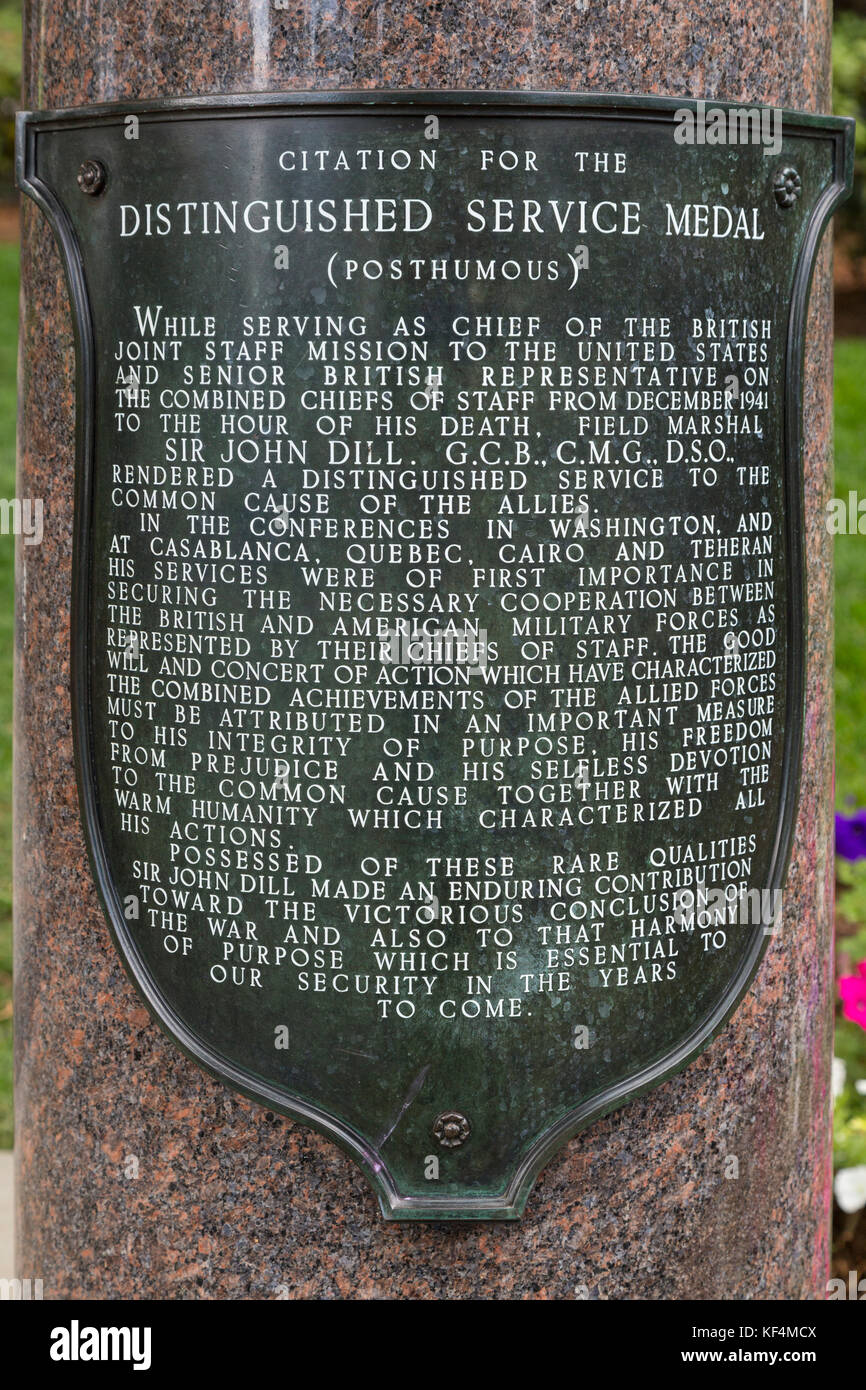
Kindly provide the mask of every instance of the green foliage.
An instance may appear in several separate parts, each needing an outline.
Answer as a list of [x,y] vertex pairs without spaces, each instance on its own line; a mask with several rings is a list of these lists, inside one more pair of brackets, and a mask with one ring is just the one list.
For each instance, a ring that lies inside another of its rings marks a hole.
[[0,0],[0,201],[11,201],[14,197],[14,116],[19,104],[21,80],[21,0]]
[[852,198],[840,209],[839,220],[846,231],[853,232],[864,249],[864,208],[866,204],[866,17],[854,13],[844,12],[837,15],[834,23],[832,48],[833,84],[833,110],[840,115],[854,117],[857,121],[855,140],[855,178]]
[[[834,1113],[834,1161],[837,1168],[866,1164],[866,1097],[856,1090],[856,1081],[866,1082],[866,1030],[842,1016],[840,1003],[837,1007],[837,1017],[834,1052],[846,1065],[846,1082],[843,1094],[836,1099]],[[838,940],[839,951],[853,964],[866,958],[866,860],[850,864],[840,860],[837,864],[838,895],[837,914],[848,924],[857,923],[856,934],[843,936]]]
[[[835,539],[836,601],[836,722],[837,804],[843,812],[866,806],[866,758],[863,751],[866,726],[866,589],[863,578],[866,567],[866,535],[836,535]],[[837,341],[835,355],[835,496],[846,498],[850,490],[866,498],[866,342],[863,338]],[[836,1029],[835,1052],[847,1065],[845,1092],[836,1100],[834,1116],[835,1166],[848,1167],[866,1163],[866,1097],[857,1092],[855,1082],[866,1080],[866,1032],[856,1024],[841,1017],[841,1008]],[[838,944],[852,963],[866,958],[866,860],[853,863],[836,862],[839,885],[838,914],[848,923],[857,924],[856,934],[843,937]],[[858,20],[862,33],[863,55],[866,62],[866,20]],[[839,18],[846,21],[857,17],[845,15]]]
[[850,1020],[839,1019],[836,1026],[835,1053],[846,1065],[846,1081],[843,1093],[835,1100],[834,1117],[834,1166],[838,1168],[866,1164],[866,1096],[859,1094],[855,1085],[858,1080],[866,1082],[866,1031]]
[[836,866],[837,888],[837,912],[847,925],[856,924],[857,930],[853,936],[845,936],[839,943],[849,957],[855,961],[866,959],[866,860],[850,863],[839,858]]
[[[836,580],[836,671],[835,675],[837,764],[836,773],[837,806],[841,811],[866,806],[866,758],[864,754],[864,734],[866,730],[866,585],[863,580],[866,563],[866,535],[836,535],[834,545]],[[866,497],[866,389],[866,339],[838,340],[835,351],[835,448],[836,468],[834,495],[845,499],[851,490],[861,498]],[[866,921],[866,898],[863,899],[863,915],[856,920]]]

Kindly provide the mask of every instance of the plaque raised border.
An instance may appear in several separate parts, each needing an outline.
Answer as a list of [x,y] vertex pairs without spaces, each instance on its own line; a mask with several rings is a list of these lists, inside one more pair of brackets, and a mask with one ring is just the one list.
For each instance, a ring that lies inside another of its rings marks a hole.
[[[110,104],[67,111],[21,112],[17,120],[17,183],[46,214],[60,247],[69,290],[75,336],[77,405],[74,550],[72,577],[72,718],[81,814],[94,880],[111,932],[130,977],[157,1023],[186,1055],[219,1080],[261,1104],[317,1129],[350,1152],[377,1193],[383,1214],[390,1219],[519,1219],[538,1173],[557,1150],[578,1131],[675,1074],[706,1049],[724,1027],[754,978],[771,937],[758,928],[742,966],[713,1010],[661,1060],[583,1104],[538,1136],[501,1194],[489,1197],[406,1197],[398,1189],[381,1154],[364,1136],[323,1110],[260,1082],[197,1036],[154,985],[127,924],[106,857],[94,777],[95,758],[90,711],[88,625],[84,618],[90,585],[90,533],[94,480],[94,333],[84,265],[72,225],[60,201],[37,174],[36,142],[39,134],[73,126],[97,128],[134,114],[142,123],[195,119],[241,120],[248,114],[331,113],[336,109],[354,115],[404,112],[470,116],[586,116],[620,123],[671,124],[676,111],[696,110],[699,103],[682,98],[523,92],[475,92],[414,90],[269,93]],[[787,627],[788,673],[781,803],[773,848],[769,891],[780,890],[785,880],[795,826],[804,722],[805,580],[801,405],[806,311],[817,250],[828,220],[849,189],[853,165],[853,121],[781,111],[785,134],[832,142],[834,178],[813,208],[797,265],[787,327],[784,400],[784,488],[790,585]],[[719,101],[713,107],[736,110],[735,104]]]

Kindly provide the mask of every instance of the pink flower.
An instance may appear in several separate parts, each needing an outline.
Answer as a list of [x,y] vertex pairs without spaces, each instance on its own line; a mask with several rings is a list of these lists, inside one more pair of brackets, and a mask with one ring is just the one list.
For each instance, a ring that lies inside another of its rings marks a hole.
[[840,994],[843,1002],[843,1013],[845,1017],[859,1025],[866,1030],[866,961],[860,961],[856,968],[858,973],[854,975],[841,977],[839,981]]

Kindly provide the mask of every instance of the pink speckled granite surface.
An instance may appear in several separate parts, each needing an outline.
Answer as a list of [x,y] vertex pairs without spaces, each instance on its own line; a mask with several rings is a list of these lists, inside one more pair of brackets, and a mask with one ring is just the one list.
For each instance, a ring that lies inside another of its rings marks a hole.
[[[546,1168],[520,1225],[415,1226],[383,1224],[372,1193],[348,1157],[314,1133],[243,1102],[183,1058],[149,1020],[115,954],[90,880],[78,816],[72,757],[68,682],[74,426],[72,337],[60,262],[45,220],[32,204],[24,207],[21,411],[18,496],[45,499],[45,543],[18,551],[16,985],[19,1275],[44,1279],[45,1297],[172,1298],[376,1297],[599,1298],[820,1298],[826,1278],[829,1237],[832,851],[831,551],[821,520],[830,485],[831,374],[829,256],[825,247],[813,289],[808,338],[805,411],[810,633],[803,789],[784,929],[775,937],[752,991],[724,1034],[692,1068],[574,1140]],[[829,18],[826,0],[760,0],[739,4],[589,0],[587,11],[562,2],[290,0],[285,10],[263,0],[149,0],[33,0],[25,25],[25,103],[35,108],[172,95],[320,87],[523,88],[673,94],[755,101],[823,112],[829,100]],[[729,1153],[739,1158],[740,1179],[724,1178]],[[138,1178],[124,1176],[127,1156],[138,1158]]]

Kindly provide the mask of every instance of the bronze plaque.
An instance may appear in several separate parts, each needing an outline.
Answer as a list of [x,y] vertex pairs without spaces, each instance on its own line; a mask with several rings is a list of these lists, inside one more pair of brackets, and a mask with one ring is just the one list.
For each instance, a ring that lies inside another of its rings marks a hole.
[[23,116],[19,129],[20,184],[48,214],[65,258],[78,341],[78,436],[73,649],[75,731],[82,809],[95,879],[119,952],[157,1020],[191,1057],[236,1089],[337,1140],[364,1169],[388,1218],[518,1218],[541,1166],[576,1130],[686,1066],[720,1031],[750,983],[778,917],[795,812],[802,731],[804,630],[800,404],[804,313],[819,238],[850,177],[850,122],[678,101],[568,96],[362,93],[182,101]]

